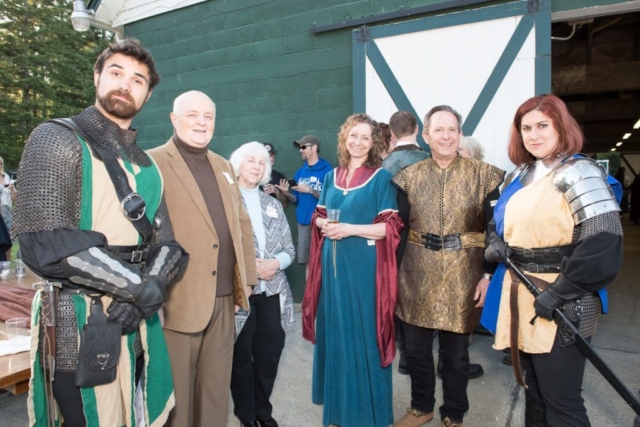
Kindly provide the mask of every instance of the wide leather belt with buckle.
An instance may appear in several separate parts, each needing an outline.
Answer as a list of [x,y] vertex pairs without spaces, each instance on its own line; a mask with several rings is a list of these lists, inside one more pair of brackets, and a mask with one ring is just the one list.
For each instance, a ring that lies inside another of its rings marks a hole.
[[574,244],[530,249],[518,247],[510,247],[511,253],[510,258],[517,266],[526,271],[533,273],[559,273],[561,261],[565,257],[571,256],[575,248]]
[[551,266],[559,266],[563,258],[571,256],[575,248],[575,244],[568,244],[570,245],[565,245],[550,247],[538,248],[530,249],[518,247],[510,247],[511,253],[510,257],[512,261],[522,264],[536,263],[537,264]]
[[484,248],[484,233],[473,232],[465,233],[459,233],[444,235],[433,234],[411,229],[408,236],[408,242],[425,247],[427,249],[438,251],[443,249],[446,251],[456,251],[465,248]]
[[149,252],[148,245],[144,245],[140,246],[111,246],[107,249],[115,256],[124,261],[135,264],[144,262],[147,260]]
[[529,263],[525,263],[517,262],[512,260],[516,266],[525,271],[532,273],[560,273],[560,268],[559,263],[556,265],[543,264]]

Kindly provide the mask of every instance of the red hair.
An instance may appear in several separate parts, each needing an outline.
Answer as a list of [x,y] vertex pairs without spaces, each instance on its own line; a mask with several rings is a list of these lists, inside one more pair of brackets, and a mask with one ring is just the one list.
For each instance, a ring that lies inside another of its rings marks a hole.
[[522,117],[531,111],[535,110],[539,111],[551,119],[552,124],[558,133],[560,138],[559,143],[555,150],[550,154],[553,156],[561,153],[569,155],[573,155],[580,152],[583,146],[584,141],[584,137],[583,133],[575,119],[570,114],[564,102],[559,98],[553,95],[542,94],[531,98],[524,102],[517,110],[511,127],[510,138],[508,149],[508,155],[511,162],[518,166],[528,163],[536,158],[526,150],[521,133],[521,125]]

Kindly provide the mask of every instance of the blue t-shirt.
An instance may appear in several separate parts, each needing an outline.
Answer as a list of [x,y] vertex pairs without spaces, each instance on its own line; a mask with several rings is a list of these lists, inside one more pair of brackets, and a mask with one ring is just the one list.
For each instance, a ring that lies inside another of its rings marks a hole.
[[[310,166],[306,163],[295,173],[294,177],[295,183],[308,185],[312,189],[321,192],[325,175],[333,169],[331,165],[325,160],[320,158],[314,165]],[[294,191],[292,192],[296,199],[297,206],[296,213],[297,223],[304,225],[309,225],[311,220],[312,214],[316,207],[318,200],[311,193],[301,193]]]

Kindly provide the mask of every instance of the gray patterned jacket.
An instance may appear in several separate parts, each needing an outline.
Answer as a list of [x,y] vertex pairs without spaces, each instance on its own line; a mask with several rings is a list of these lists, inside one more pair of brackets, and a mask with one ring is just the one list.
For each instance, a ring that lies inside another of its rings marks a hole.
[[[274,258],[278,254],[283,252],[289,255],[293,261],[295,257],[295,252],[290,229],[281,203],[276,199],[268,195],[261,191],[258,191],[260,202],[265,235],[265,248],[264,259]],[[279,294],[280,298],[281,316],[281,321],[283,329],[287,331],[291,330],[295,324],[295,317],[293,297],[287,278],[283,270],[279,270],[271,281],[264,281],[266,289],[267,296]],[[257,239],[254,231],[254,245],[257,259],[259,256],[259,248]],[[267,214],[267,208],[271,206],[268,210],[277,212],[277,218],[273,218]],[[259,286],[255,286],[253,292],[257,293]],[[243,198],[243,202],[246,210],[246,204]]]

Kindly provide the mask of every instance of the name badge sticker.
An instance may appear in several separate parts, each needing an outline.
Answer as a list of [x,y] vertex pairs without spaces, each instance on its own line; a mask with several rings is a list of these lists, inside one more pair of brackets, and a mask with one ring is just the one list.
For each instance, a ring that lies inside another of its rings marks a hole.
[[234,184],[234,182],[230,175],[229,176],[228,172],[223,172],[223,174],[229,184],[232,185]]
[[272,218],[278,218],[278,214],[276,209],[271,205],[268,205],[265,210],[266,215]]

